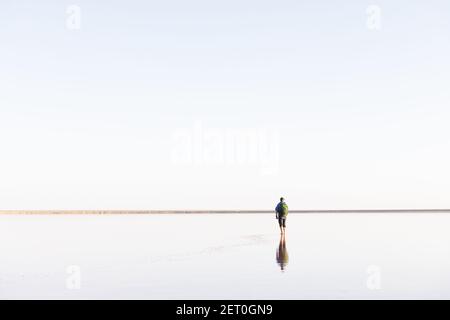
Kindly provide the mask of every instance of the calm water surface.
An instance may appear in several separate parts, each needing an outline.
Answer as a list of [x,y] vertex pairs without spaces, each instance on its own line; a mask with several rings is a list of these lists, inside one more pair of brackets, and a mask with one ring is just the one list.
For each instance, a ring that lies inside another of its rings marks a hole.
[[267,214],[115,215],[0,215],[0,298],[76,299],[80,298],[149,299],[349,299],[450,298],[450,214],[292,214],[288,217],[286,241],[282,244],[274,215]]

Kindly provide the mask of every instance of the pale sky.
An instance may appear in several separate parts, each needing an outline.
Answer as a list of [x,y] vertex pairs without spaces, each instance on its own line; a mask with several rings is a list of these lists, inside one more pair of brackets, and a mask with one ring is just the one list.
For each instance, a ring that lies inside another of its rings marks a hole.
[[281,195],[293,209],[450,208],[450,126],[450,41],[450,1],[445,1],[253,1],[242,0],[212,1],[61,1],[1,0],[0,10],[0,209],[272,209]]

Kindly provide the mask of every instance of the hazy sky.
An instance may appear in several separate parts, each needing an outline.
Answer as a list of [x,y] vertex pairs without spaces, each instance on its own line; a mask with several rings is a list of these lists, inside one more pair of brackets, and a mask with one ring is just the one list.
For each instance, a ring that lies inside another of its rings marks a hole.
[[280,195],[286,197],[291,208],[303,209],[364,208],[450,208],[450,126],[450,41],[450,1],[265,1],[257,0],[197,1],[41,1],[1,0],[0,5],[0,209],[194,209],[221,208],[272,209]]

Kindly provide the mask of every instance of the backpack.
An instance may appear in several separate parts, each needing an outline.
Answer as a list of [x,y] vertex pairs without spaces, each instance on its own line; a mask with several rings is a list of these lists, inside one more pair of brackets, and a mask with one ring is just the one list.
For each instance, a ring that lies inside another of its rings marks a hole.
[[286,217],[288,214],[288,208],[287,204],[283,202],[278,205],[278,212],[281,217]]

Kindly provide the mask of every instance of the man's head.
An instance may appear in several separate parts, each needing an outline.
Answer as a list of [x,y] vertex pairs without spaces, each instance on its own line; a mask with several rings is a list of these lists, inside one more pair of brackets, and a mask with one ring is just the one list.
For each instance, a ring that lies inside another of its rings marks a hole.
[[280,201],[283,202],[284,200],[283,196],[282,198],[281,196]]

